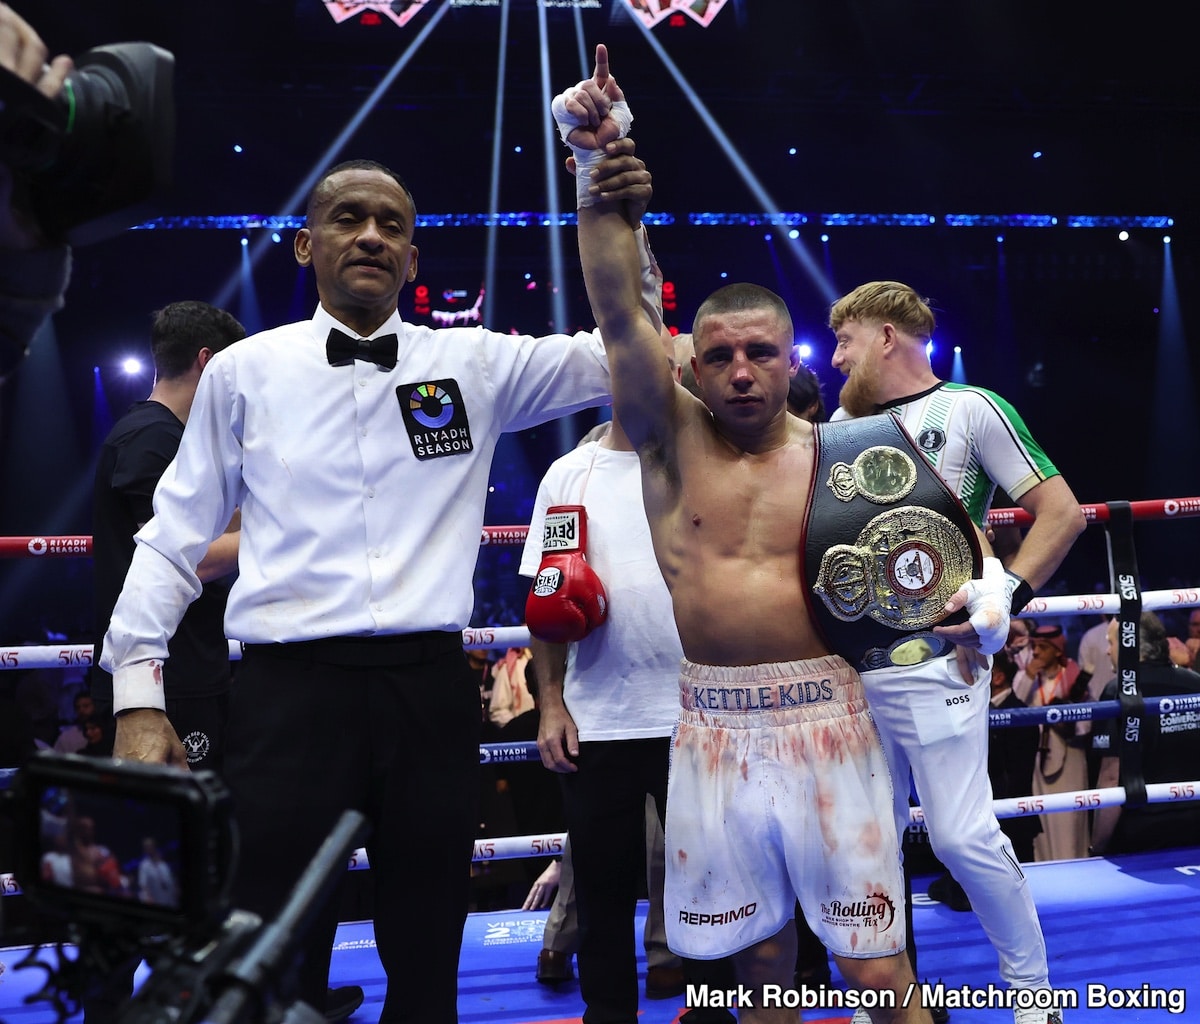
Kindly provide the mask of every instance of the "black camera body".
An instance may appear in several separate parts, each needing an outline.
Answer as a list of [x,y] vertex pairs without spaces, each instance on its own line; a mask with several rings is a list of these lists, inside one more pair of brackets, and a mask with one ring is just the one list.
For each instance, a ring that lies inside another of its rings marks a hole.
[[76,66],[59,97],[51,100],[14,73],[0,68],[0,162],[7,164],[14,174],[14,202],[27,207],[46,237],[78,245],[98,241],[143,220],[171,184],[174,135],[173,54],[150,43],[138,42],[95,47],[75,59]]
[[62,921],[79,955],[72,960],[59,940],[56,965],[39,959],[37,944],[16,968],[40,967],[49,977],[39,997],[53,1003],[65,1020],[67,1002],[75,1006],[143,958],[152,965],[151,975],[119,1013],[122,1024],[322,1024],[323,1015],[295,998],[299,945],[345,874],[348,858],[370,831],[363,814],[346,809],[272,920],[231,907],[230,893],[236,868],[237,835],[230,793],[213,771],[188,772],[160,765],[42,752],[20,769],[4,802],[4,818],[15,827],[15,878],[34,907]]
[[181,938],[211,934],[229,912],[235,848],[230,793],[213,771],[186,772],[161,766],[72,755],[43,754],[33,757],[18,776],[14,787],[16,828],[18,861],[14,874],[32,903],[51,915],[125,936],[169,935]]

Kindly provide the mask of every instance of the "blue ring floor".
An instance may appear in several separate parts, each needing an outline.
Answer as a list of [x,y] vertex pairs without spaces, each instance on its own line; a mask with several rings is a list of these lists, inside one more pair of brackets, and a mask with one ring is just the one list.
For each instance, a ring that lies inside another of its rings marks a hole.
[[[1064,1011],[1064,1024],[1135,1024],[1200,1020],[1200,847],[1111,858],[1024,865],[1047,939],[1052,984],[1078,1005]],[[481,911],[468,916],[460,965],[459,1012],[461,1024],[566,1024],[579,1021],[584,1008],[575,981],[553,988],[536,983],[534,972],[547,912]],[[960,994],[965,986],[973,1003],[1000,987],[995,955],[972,912],[956,912],[924,895],[931,877],[919,876],[914,885],[914,918],[922,980],[943,983]],[[332,958],[331,985],[362,985],[366,1001],[350,1020],[356,1024],[375,1024],[381,1010],[386,982],[375,953],[371,922],[341,924]],[[24,997],[41,984],[42,971],[12,969],[25,950],[0,948],[0,1021],[9,1024],[50,1024],[56,1018],[47,1006],[24,1006]],[[1012,1010],[998,1006],[951,1007],[951,1024],[1012,1024]],[[640,1024],[672,1024],[686,1008],[681,998],[642,1002]],[[805,1009],[803,1021],[843,1024],[852,1016],[849,1010]],[[639,971],[644,977],[644,955],[639,950]],[[644,906],[638,912],[639,943]]]

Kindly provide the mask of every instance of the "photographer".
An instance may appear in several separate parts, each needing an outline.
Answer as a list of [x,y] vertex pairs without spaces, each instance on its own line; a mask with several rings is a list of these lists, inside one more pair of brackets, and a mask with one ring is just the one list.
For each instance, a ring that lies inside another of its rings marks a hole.
[[[10,168],[0,161],[0,385],[21,361],[29,343],[48,315],[62,306],[70,268],[70,249],[64,244],[48,244],[29,212],[14,203],[14,182]],[[34,29],[6,4],[0,3],[0,67],[32,85],[47,98],[57,97],[74,65],[70,57],[59,54],[47,65],[47,48]]]

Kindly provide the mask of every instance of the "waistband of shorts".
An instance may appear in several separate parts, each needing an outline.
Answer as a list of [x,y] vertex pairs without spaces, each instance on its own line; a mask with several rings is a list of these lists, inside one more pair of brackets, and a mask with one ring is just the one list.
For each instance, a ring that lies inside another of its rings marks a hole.
[[865,699],[859,674],[848,662],[835,654],[818,658],[779,663],[766,663],[744,666],[718,666],[698,664],[684,659],[681,663],[679,686],[681,707],[686,711],[713,712],[721,715],[769,712],[794,709],[816,704],[847,704]]
[[406,634],[367,636],[344,636],[264,644],[242,643],[243,656],[277,658],[354,667],[381,667],[418,664],[463,648],[462,633],[457,631],[423,631]]

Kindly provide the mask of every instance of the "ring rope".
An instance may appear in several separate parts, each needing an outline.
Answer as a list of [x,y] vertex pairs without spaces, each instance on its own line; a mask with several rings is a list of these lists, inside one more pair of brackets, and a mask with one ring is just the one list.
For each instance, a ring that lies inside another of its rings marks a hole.
[[[79,557],[92,555],[92,537],[84,535],[43,536],[42,535],[0,537],[0,558],[51,557]],[[1200,516],[1200,496],[1128,501],[1134,521],[1175,519]],[[524,544],[528,533],[528,525],[483,526],[480,546]],[[990,526],[1028,526],[1033,524],[1033,516],[1021,508],[992,509],[986,518]],[[1110,518],[1110,503],[1081,504],[1080,508],[1088,523],[1107,523]]]
[[[93,645],[89,644],[45,645],[0,647],[0,669],[86,667],[92,665]],[[1020,614],[1024,617],[1067,616],[1108,613],[1115,614],[1120,610],[1120,598],[1117,594],[1034,597]],[[470,649],[503,649],[528,646],[530,637],[527,627],[517,626],[470,627],[462,631],[464,647]],[[1200,587],[1148,591],[1142,593],[1142,608],[1146,611],[1200,607]],[[230,640],[230,660],[241,660],[240,642]]]
[[[997,818],[1023,817],[1038,814],[1098,809],[1127,803],[1124,787],[1105,788],[992,801]],[[475,840],[472,862],[560,856],[568,833],[545,833]],[[1177,803],[1200,799],[1200,780],[1182,782],[1150,784],[1146,786],[1148,803]],[[13,874],[0,872],[0,896],[20,895],[22,891]],[[366,849],[360,848],[351,853],[347,870],[367,870],[370,866]],[[910,822],[917,825],[925,822],[921,807],[911,807]]]

